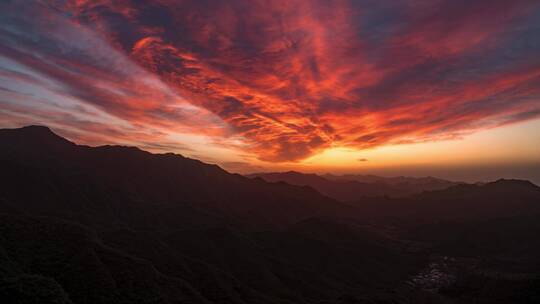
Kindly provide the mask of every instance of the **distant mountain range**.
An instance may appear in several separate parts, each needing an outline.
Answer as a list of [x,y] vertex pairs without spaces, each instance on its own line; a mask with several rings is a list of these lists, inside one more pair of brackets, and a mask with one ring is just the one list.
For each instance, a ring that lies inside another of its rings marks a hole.
[[292,171],[287,172],[265,173],[250,174],[248,177],[259,177],[269,182],[285,182],[289,184],[301,186],[310,186],[326,196],[342,201],[353,201],[368,197],[378,197],[382,196],[391,197],[402,197],[426,191],[442,190],[463,183],[449,181],[432,177],[423,177],[419,178],[409,177],[383,177],[371,175],[336,175],[326,174],[324,175],[308,174]]
[[216,166],[173,154],[153,154],[131,147],[113,146],[91,147],[78,145],[58,136],[46,127],[30,127],[0,130],[0,303],[234,303],[299,303],[535,303],[540,285],[540,245],[537,236],[540,232],[540,188],[526,181],[501,180],[483,185],[458,184],[431,178],[424,179],[305,175],[293,172],[285,174],[289,180],[273,182],[284,174],[247,177],[229,173]]
[[528,181],[508,179],[501,179],[497,181],[481,184],[460,184],[441,190],[425,192],[402,198],[375,198],[359,200],[355,204],[357,210],[365,216],[409,218],[432,220],[481,220],[505,217],[524,216],[540,213],[540,187]]

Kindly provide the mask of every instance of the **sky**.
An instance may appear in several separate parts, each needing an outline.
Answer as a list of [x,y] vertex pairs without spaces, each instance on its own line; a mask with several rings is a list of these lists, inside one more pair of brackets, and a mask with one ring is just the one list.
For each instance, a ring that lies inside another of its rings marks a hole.
[[351,0],[347,1],[297,0],[181,0],[94,0],[5,0],[0,3],[0,127],[18,127],[31,124],[47,125],[57,133],[77,143],[92,145],[112,144],[133,145],[154,152],[173,152],[219,165],[230,171],[243,173],[293,170],[324,173],[371,173],[385,175],[431,175],[465,181],[496,179],[500,177],[526,178],[540,184],[540,0]]

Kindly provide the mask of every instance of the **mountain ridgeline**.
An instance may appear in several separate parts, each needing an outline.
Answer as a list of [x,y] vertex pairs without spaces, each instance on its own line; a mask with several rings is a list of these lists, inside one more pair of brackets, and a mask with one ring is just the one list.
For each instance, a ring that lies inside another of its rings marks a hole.
[[250,174],[249,177],[258,177],[270,182],[285,182],[292,185],[309,186],[315,189],[326,196],[342,201],[350,202],[369,197],[403,197],[427,191],[442,190],[461,183],[449,181],[432,177],[415,178],[411,177],[382,177],[370,175],[338,175],[326,174],[324,175],[308,174],[292,171],[287,172],[265,173]]
[[268,174],[247,177],[229,173],[216,166],[174,154],[152,154],[132,147],[114,146],[89,147],[77,145],[55,134],[47,127],[31,126],[18,129],[0,129],[0,303],[209,303],[296,303],[533,303],[540,298],[540,243],[536,237],[540,231],[540,188],[526,181],[502,180],[482,185],[470,185],[435,179],[384,179],[361,176],[316,176],[290,172],[285,177]]

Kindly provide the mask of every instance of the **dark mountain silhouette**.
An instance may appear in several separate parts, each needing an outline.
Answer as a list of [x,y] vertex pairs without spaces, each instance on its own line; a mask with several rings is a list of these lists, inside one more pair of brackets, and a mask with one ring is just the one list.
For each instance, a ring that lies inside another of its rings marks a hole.
[[[354,215],[353,208],[323,196],[311,188],[294,186],[284,183],[272,183],[228,173],[217,166],[171,154],[152,154],[135,148],[115,146],[91,147],[79,146],[65,140],[43,127],[26,128],[0,131],[0,164],[3,169],[0,174],[0,211],[7,215],[2,219],[0,239],[4,254],[1,265],[18,270],[9,278],[38,274],[60,285],[74,303],[176,303],[180,298],[189,303],[312,303],[321,299],[331,299],[340,294],[390,288],[412,270],[409,257],[402,258],[392,248],[393,241],[377,236],[379,243],[357,241],[349,246],[338,245],[334,240],[313,238],[306,234],[310,226],[297,233],[287,228],[296,223],[322,216],[334,218]],[[360,240],[364,235],[359,233],[355,240]]]
[[[310,188],[292,186],[284,183],[271,184],[228,173],[215,165],[210,165],[174,154],[153,154],[131,147],[114,146],[90,147],[76,145],[58,136],[45,127],[32,126],[20,129],[0,131],[0,160],[4,168],[3,181],[6,189],[26,189],[21,193],[4,193],[4,208],[37,208],[46,208],[50,212],[89,217],[96,215],[92,220],[101,221],[105,220],[130,222],[134,217],[124,208],[137,206],[143,208],[152,207],[150,213],[163,212],[166,219],[170,209],[181,210],[187,220],[195,218],[217,221],[234,218],[239,224],[273,227],[290,223],[314,216],[347,214],[351,208],[320,195]],[[155,219],[158,214],[140,214]]]
[[347,202],[358,200],[367,197],[401,197],[423,192],[444,189],[460,183],[457,183],[431,177],[420,178],[402,177],[391,177],[389,178],[370,175],[342,175],[342,176],[327,174],[321,176],[314,174],[308,174],[292,171],[287,172],[271,173],[259,173],[247,175],[252,178],[259,177],[269,182],[284,182],[294,185],[311,187],[323,194],[334,199]]
[[379,184],[375,185],[353,181],[336,181],[327,179],[324,177],[314,174],[306,174],[293,171],[278,173],[260,173],[248,175],[248,177],[255,178],[261,178],[268,182],[284,182],[292,185],[303,186],[308,186],[331,198],[342,201],[352,201],[367,197],[371,197],[382,196],[390,194],[397,194],[400,190],[385,184]]
[[[384,177],[372,175],[361,175],[349,174],[339,175],[325,174],[322,176],[330,180],[353,181],[372,184],[380,183],[392,186],[400,190],[399,196],[402,196],[419,193],[426,191],[442,190],[458,184],[464,184],[461,182],[456,182],[429,176],[425,177],[410,177],[404,176],[388,177]],[[391,193],[387,196],[393,196]]]
[[425,192],[405,198],[383,198],[359,201],[355,204],[365,216],[410,218],[434,220],[439,219],[464,220],[481,220],[494,218],[540,214],[540,187],[528,181],[500,179],[500,180],[483,184],[461,184],[442,190]]
[[322,195],[313,188],[231,174],[218,167],[173,154],[153,154],[131,147],[113,146],[91,147],[77,145],[58,136],[44,126],[0,130],[0,303],[306,303],[533,303],[537,299],[539,252],[537,240],[540,196],[538,187],[525,181],[503,180],[482,185],[458,185],[442,190],[422,193],[402,198],[362,198],[349,205]]

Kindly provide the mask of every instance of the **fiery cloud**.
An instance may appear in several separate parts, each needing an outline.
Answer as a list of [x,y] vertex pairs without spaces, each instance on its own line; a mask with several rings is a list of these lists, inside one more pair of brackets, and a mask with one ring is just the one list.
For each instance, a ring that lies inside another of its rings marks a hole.
[[[389,144],[435,141],[459,137],[476,131],[534,118],[540,116],[540,8],[538,1],[516,0],[466,1],[462,0],[338,1],[256,1],[252,0],[210,1],[191,0],[179,1],[82,1],[78,0],[25,4],[16,2],[2,5],[0,39],[0,55],[31,69],[60,86],[55,93],[71,96],[107,114],[135,125],[150,126],[156,130],[171,129],[208,136],[221,145],[238,147],[262,160],[275,162],[301,160],[330,147],[366,148]],[[159,141],[160,136],[136,134],[139,141]],[[24,17],[10,16],[9,9],[23,8]],[[124,127],[122,133],[133,138]]]

